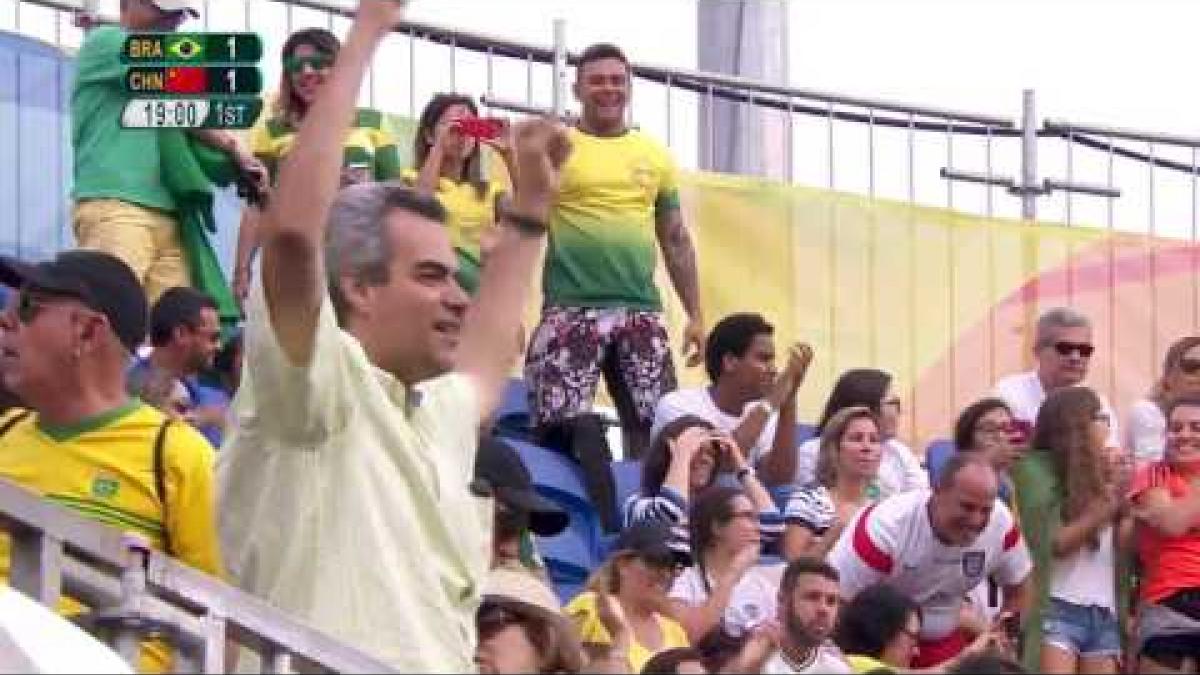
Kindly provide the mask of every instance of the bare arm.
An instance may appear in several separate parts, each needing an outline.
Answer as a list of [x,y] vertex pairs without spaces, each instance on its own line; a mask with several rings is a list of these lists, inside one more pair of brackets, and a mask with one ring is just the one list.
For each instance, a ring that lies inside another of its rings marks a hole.
[[666,476],[663,482],[663,487],[670,487],[686,499],[691,492],[690,477],[690,464],[696,453],[701,451],[705,443],[711,442],[708,430],[702,427],[693,427],[684,431],[670,446],[671,457]]
[[259,237],[258,228],[262,213],[259,209],[253,206],[246,206],[243,210],[238,232],[235,256],[235,262],[233,286],[234,293],[239,302],[243,301],[248,291],[254,254],[259,245]]
[[734,588],[748,569],[756,563],[758,558],[758,550],[751,548],[742,551],[735,557],[726,573],[716,579],[712,589],[702,604],[692,605],[673,599],[671,603],[672,614],[684,629],[692,643],[698,642],[720,624],[722,617],[730,602]]
[[811,556],[818,539],[817,535],[806,526],[793,522],[786,525],[782,541],[781,550],[784,559],[790,562],[800,557]]
[[344,136],[353,119],[359,89],[369,61],[382,39],[400,18],[402,5],[386,0],[360,0],[355,21],[322,92],[305,116],[287,161],[280,168],[278,186],[259,227],[262,244],[262,280],[268,309],[276,337],[287,356],[294,364],[306,364],[311,358],[318,318],[325,292],[323,242],[328,214],[340,185]]
[[704,344],[706,337],[700,305],[697,259],[691,235],[684,223],[680,209],[670,208],[659,214],[656,220],[656,236],[662,250],[668,274],[689,318],[684,330],[684,356],[689,366],[698,365],[703,356]]
[[699,291],[696,253],[690,233],[684,223],[680,208],[666,210],[656,221],[656,235],[662,250],[670,279],[690,319],[695,320],[700,316]]
[[1113,521],[1117,513],[1118,507],[1117,503],[1111,500],[1107,500],[1082,513],[1074,520],[1065,524],[1056,531],[1052,544],[1053,555],[1057,557],[1066,557],[1076,552],[1092,539],[1096,534]]
[[445,133],[439,133],[431,147],[427,156],[418,173],[414,188],[417,192],[425,196],[432,196],[436,193],[441,175],[441,167],[443,162]]
[[[518,340],[522,311],[531,288],[534,269],[542,253],[546,237],[545,225],[557,192],[560,178],[559,171],[570,151],[569,141],[564,128],[557,123],[544,119],[530,119],[516,128],[516,157],[520,178],[515,187],[512,211],[501,216],[496,242],[481,273],[479,291],[469,310],[460,350],[459,370],[474,380],[480,398],[481,416],[486,419],[497,404],[516,354],[512,347]],[[527,226],[532,223],[538,224],[532,230]]]
[[1134,509],[1135,517],[1168,536],[1175,537],[1182,536],[1192,529],[1200,526],[1200,490],[1193,488],[1188,496],[1181,499],[1173,499],[1165,488],[1151,488],[1140,496]]
[[1003,586],[1003,603],[1000,615],[1011,614],[1024,618],[1029,616],[1034,603],[1034,593],[1032,573],[1023,580],[1017,584]]
[[787,367],[773,391],[770,402],[780,411],[770,452],[760,459],[763,483],[771,486],[785,485],[795,481],[797,460],[796,425],[796,397],[813,357],[813,349],[807,344],[796,344],[789,351]]

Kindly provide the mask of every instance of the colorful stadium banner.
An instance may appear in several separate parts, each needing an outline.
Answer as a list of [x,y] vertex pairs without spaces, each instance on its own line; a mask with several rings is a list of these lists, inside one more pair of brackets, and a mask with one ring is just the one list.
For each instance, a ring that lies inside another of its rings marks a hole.
[[[801,396],[801,419],[815,421],[837,374],[851,367],[874,366],[893,373],[905,404],[902,436],[920,451],[934,438],[949,438],[957,410],[986,393],[1000,376],[1032,367],[1030,332],[1040,311],[1065,304],[1083,311],[1094,320],[1096,352],[1088,382],[1111,398],[1124,423],[1124,412],[1154,384],[1167,344],[1197,330],[1200,249],[1191,243],[1095,229],[983,218],[956,212],[744,178],[692,174],[685,178],[684,209],[698,239],[703,300],[709,324],[733,311],[759,311],[776,325],[779,349],[795,339],[811,342],[817,355]],[[665,291],[676,332],[682,324],[680,307],[670,291]],[[698,368],[681,374],[686,384],[702,383],[704,374]]]

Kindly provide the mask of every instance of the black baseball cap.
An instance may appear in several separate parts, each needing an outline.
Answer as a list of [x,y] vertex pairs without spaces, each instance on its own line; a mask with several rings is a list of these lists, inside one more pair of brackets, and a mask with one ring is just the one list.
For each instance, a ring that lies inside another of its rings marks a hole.
[[621,532],[612,548],[612,552],[631,552],[645,559],[658,562],[679,564],[685,567],[692,565],[692,559],[688,537],[683,528],[669,525],[659,520],[645,519],[636,522]]
[[54,259],[38,263],[30,263],[10,257],[0,257],[0,283],[19,289],[26,289],[71,297],[105,316],[117,337],[130,353],[135,353],[146,337],[149,318],[148,302],[141,284],[131,269],[120,259],[108,253],[86,250],[73,250],[59,253]]
[[567,528],[569,520],[567,513],[554,503],[537,493],[534,488],[531,476],[517,452],[508,444],[494,437],[484,437],[480,439],[475,468],[475,482],[490,492],[498,501],[515,510],[527,513],[529,517],[529,530],[540,536],[553,536]]

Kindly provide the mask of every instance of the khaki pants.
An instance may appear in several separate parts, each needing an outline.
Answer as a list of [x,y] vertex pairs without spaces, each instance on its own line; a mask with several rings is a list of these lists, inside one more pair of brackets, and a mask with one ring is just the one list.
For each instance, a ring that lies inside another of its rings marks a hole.
[[190,275],[180,243],[177,221],[167,213],[112,199],[96,199],[77,202],[73,216],[74,231],[78,248],[103,251],[121,258],[133,271],[142,283],[150,302],[154,302],[166,290],[174,286],[190,286]]

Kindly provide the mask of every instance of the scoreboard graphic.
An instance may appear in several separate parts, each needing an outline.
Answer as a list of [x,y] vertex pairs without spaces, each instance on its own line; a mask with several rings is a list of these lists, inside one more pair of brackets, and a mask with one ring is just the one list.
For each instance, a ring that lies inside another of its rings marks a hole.
[[121,125],[126,128],[193,128],[244,129],[253,126],[263,108],[260,96],[263,86],[261,73],[257,65],[263,54],[262,41],[257,35],[246,33],[150,33],[130,35],[126,40],[122,54],[125,71],[124,84],[127,91],[135,95],[123,111]]

